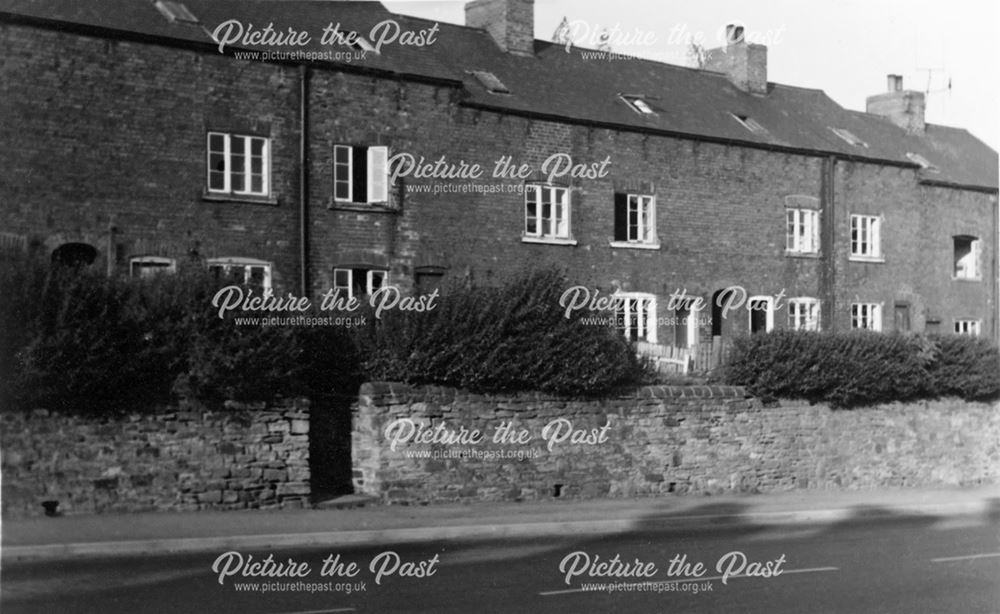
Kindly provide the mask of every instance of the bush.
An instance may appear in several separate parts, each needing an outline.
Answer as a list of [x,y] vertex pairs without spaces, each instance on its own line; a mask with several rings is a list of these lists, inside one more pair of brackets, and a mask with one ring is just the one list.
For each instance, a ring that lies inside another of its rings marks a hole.
[[648,371],[631,346],[618,332],[606,326],[584,325],[577,311],[568,319],[559,304],[560,295],[569,285],[564,275],[554,269],[523,273],[501,287],[453,288],[440,298],[433,310],[421,312],[395,310],[383,313],[381,320],[374,320],[362,333],[359,344],[366,358],[365,369],[371,378],[422,384],[430,383],[454,386],[480,392],[534,390],[573,395],[596,395],[620,386],[634,385],[648,378]]
[[725,372],[726,383],[746,386],[753,394],[766,398],[802,398],[812,401],[828,402],[835,407],[846,407],[898,400],[955,396],[968,400],[995,399],[1000,393],[1000,357],[996,347],[984,340],[967,337],[925,337],[917,335],[885,334],[862,331],[831,333],[780,331],[736,339]]
[[318,328],[237,326],[230,315],[220,320],[210,302],[219,286],[201,267],[147,280],[111,278],[96,272],[51,268],[44,263],[25,261],[0,265],[0,291],[7,298],[0,311],[4,331],[0,343],[0,363],[5,374],[0,392],[4,408],[42,407],[98,413],[126,409],[146,409],[169,400],[175,391],[205,399],[268,400],[278,396],[302,395],[313,396],[346,389],[358,381],[357,354],[348,335],[340,329]]

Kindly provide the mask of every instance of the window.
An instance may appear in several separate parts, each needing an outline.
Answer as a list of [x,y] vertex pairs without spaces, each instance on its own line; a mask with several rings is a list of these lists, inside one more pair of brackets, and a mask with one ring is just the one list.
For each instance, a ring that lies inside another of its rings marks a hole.
[[196,25],[200,22],[183,3],[169,0],[157,0],[154,4],[155,8],[171,22],[180,22]]
[[976,280],[980,279],[979,260],[980,242],[978,238],[970,236],[953,236],[954,256],[954,265],[953,274],[956,279],[965,279]]
[[245,195],[267,196],[269,192],[270,154],[270,139],[262,137],[239,135],[209,131],[208,136],[208,192]]
[[489,92],[495,94],[511,94],[510,90],[506,87],[502,81],[491,72],[485,71],[470,71],[476,80]]
[[385,286],[387,279],[387,271],[378,269],[356,268],[335,268],[334,273],[334,288],[335,292],[345,291],[349,298],[368,296],[372,295],[377,290]]
[[851,305],[852,325],[852,329],[863,329],[877,331],[882,331],[881,305],[872,303],[855,303]]
[[863,258],[876,259],[881,258],[881,243],[880,239],[881,221],[879,217],[863,215],[852,215],[850,220],[851,228],[851,256],[857,258]]
[[656,244],[655,212],[656,204],[655,197],[647,195],[616,193],[614,207],[614,241],[619,243],[652,245]]
[[773,331],[774,323],[774,301],[772,297],[758,297],[750,297],[747,303],[749,312],[749,325],[751,334]]
[[755,134],[763,136],[769,136],[769,131],[760,124],[760,123],[746,115],[731,113],[731,116],[735,119],[745,128]]
[[788,327],[794,330],[816,331],[820,330],[820,304],[818,300],[813,298],[795,298],[788,301]]
[[632,341],[645,341],[656,344],[656,309],[655,296],[649,294],[629,293],[618,293],[616,299],[615,322],[626,338]]
[[620,98],[634,111],[642,115],[654,115],[657,113],[652,106],[640,96],[630,95],[620,95]]
[[334,145],[334,199],[339,202],[360,203],[383,203],[388,201],[388,148],[384,146],[362,146]]
[[906,157],[913,162],[921,166],[922,169],[932,173],[936,173],[940,172],[939,168],[933,164],[923,156],[917,153],[907,152]]
[[894,329],[897,331],[907,331],[911,330],[910,311],[910,306],[906,303],[896,303],[894,306]]
[[130,277],[146,278],[165,273],[172,273],[176,272],[176,264],[174,260],[169,258],[150,256],[130,258]]
[[834,132],[837,136],[849,144],[856,147],[862,147],[867,148],[868,144],[846,129],[836,128],[830,127],[830,130]]
[[529,238],[550,239],[570,239],[570,219],[569,192],[567,188],[544,185],[526,185],[525,190],[525,224],[524,235]]
[[253,259],[241,258],[216,258],[207,260],[208,270],[218,279],[232,284],[253,286],[268,292],[272,286],[272,273],[271,264],[267,262]]
[[954,326],[954,332],[957,334],[973,336],[980,336],[980,320],[964,319],[961,320],[956,320]]
[[816,254],[819,250],[819,211],[806,209],[786,209],[786,252],[793,253]]

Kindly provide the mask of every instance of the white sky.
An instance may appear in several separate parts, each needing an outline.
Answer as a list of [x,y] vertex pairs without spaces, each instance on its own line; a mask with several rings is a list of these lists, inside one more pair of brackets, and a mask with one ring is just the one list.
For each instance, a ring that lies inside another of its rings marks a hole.
[[[821,89],[846,108],[864,110],[866,96],[886,91],[886,74],[902,73],[906,89],[928,90],[927,122],[964,127],[991,146],[1000,150],[1000,81],[996,67],[1000,3],[989,0],[841,0],[837,2],[805,0],[706,0],[701,2],[666,0],[535,0],[535,38],[549,41],[563,17],[580,22],[578,33],[588,29],[595,35],[605,28],[623,33],[613,51],[685,65],[686,44],[671,41],[671,32],[701,33],[708,48],[715,47],[719,28],[732,21],[742,22],[748,31],[773,36],[768,45],[768,79],[775,82]],[[464,2],[449,0],[404,0],[383,3],[393,12],[445,22],[464,24]],[[634,44],[637,38],[652,40],[653,44]],[[953,89],[946,90],[950,78]]]

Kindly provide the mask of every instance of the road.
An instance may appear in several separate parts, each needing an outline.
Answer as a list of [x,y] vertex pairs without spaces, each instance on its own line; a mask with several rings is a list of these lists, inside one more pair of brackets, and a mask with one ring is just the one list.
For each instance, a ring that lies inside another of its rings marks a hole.
[[[267,552],[251,551],[220,558],[225,553],[10,564],[3,565],[1,603],[4,614],[28,612],[63,613],[167,612],[204,613],[467,612],[680,612],[845,613],[1000,613],[1000,520],[900,517],[875,521],[860,520],[816,528],[766,528],[751,526],[710,531],[665,532],[641,527],[627,534],[598,538],[575,534],[545,540],[434,544],[358,549],[315,548]],[[272,554],[272,565],[254,569],[285,576],[257,578],[240,575]],[[583,591],[583,583],[616,582],[615,592]],[[305,585],[322,585],[333,590],[307,592]],[[724,583],[721,577],[731,562],[734,567]],[[747,557],[743,576],[738,575],[743,556]],[[600,577],[600,573],[623,574],[621,578]]]

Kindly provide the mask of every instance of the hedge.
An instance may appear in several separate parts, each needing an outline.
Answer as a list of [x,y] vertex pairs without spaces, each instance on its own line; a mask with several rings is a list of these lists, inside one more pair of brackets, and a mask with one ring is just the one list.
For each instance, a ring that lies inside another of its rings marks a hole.
[[931,336],[863,331],[835,333],[778,331],[736,339],[724,372],[726,383],[747,386],[751,393],[766,398],[799,398],[820,402],[827,402],[836,407],[849,407],[884,402],[953,396],[968,400],[988,400],[1000,397],[1000,355],[996,346],[985,340],[966,336]]
[[381,320],[373,320],[360,339],[365,372],[373,379],[447,385],[482,392],[533,390],[570,395],[595,395],[646,381],[651,376],[647,365],[637,357],[633,346],[611,326],[583,323],[581,312],[574,312],[568,319],[559,305],[560,296],[570,285],[564,273],[554,269],[522,272],[499,287],[452,288],[441,297],[435,309],[422,312],[395,311],[383,313]]
[[111,277],[84,269],[51,268],[44,262],[25,261],[0,265],[0,291],[6,298],[0,307],[0,367],[5,375],[0,383],[2,408],[44,408],[92,413],[150,409],[181,394],[202,399],[267,400],[278,396],[317,395],[347,388],[358,380],[358,361],[353,342],[343,330],[329,327],[308,328],[236,326],[232,316],[220,320],[210,301],[221,284],[196,265],[173,275],[142,279]]

